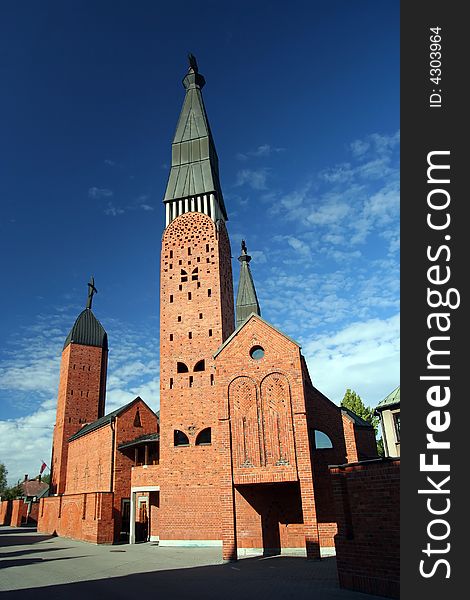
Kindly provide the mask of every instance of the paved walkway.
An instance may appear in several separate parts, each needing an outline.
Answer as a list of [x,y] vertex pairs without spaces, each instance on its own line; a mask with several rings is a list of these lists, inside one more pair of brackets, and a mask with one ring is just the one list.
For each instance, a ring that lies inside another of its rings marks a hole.
[[295,600],[378,600],[379,597],[340,589],[337,580],[335,558],[331,557],[316,561],[293,557],[247,558],[234,563],[222,564],[221,550],[216,548],[161,548],[153,543],[131,545],[99,546],[57,537],[44,536],[28,528],[0,527],[0,596],[6,600],[52,600],[56,599],[77,600],[121,600],[138,597],[143,599],[200,600]]

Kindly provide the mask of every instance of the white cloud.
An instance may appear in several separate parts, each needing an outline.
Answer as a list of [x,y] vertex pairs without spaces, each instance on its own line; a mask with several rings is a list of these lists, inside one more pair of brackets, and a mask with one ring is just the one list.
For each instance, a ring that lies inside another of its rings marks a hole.
[[109,189],[105,188],[90,187],[88,190],[88,195],[90,198],[97,199],[112,197],[113,195],[113,191]]
[[265,168],[255,170],[247,169],[240,170],[237,174],[237,180],[236,185],[238,186],[247,185],[255,190],[263,190],[267,189],[267,182],[268,170]]
[[355,323],[337,331],[332,335],[320,336],[303,345],[303,349],[314,385],[339,405],[346,388],[354,389],[367,405],[375,406],[391,391],[399,384],[399,315],[385,319],[374,319]]
[[271,156],[272,154],[276,154],[284,151],[284,148],[274,147],[269,144],[263,144],[259,146],[254,150],[243,153],[239,153],[236,155],[237,159],[242,160],[246,160],[250,157],[259,158],[263,158]]

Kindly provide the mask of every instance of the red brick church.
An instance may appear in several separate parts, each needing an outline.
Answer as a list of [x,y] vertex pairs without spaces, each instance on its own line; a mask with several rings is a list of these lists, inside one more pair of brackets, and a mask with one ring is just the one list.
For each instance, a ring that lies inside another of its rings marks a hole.
[[140,398],[105,416],[105,399],[108,343],[106,331],[91,311],[95,284],[91,279],[87,304],[68,335],[63,349],[53,447],[51,496],[40,501],[38,531],[100,543],[124,541],[158,540],[161,546],[221,546],[225,560],[252,553],[306,552],[308,557],[320,557],[320,549],[333,547],[336,528],[332,489],[328,466],[376,457],[374,429],[351,412],[338,407],[313,386],[300,345],[262,318],[245,246],[242,242],[237,300],[234,307],[230,242],[225,225],[227,218],[219,177],[218,160],[201,92],[205,82],[192,55],[184,81],[185,97],[172,146],[172,163],[164,199],[166,226],[162,236],[160,322],[160,417]]

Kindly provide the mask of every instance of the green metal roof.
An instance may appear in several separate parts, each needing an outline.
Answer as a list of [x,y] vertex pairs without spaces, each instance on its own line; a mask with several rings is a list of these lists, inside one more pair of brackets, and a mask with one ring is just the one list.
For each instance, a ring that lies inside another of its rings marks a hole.
[[64,345],[64,349],[71,343],[90,346],[100,347],[106,349],[108,348],[108,344],[107,333],[101,324],[94,315],[91,308],[85,308],[80,314],[76,320],[65,341]]
[[237,327],[242,324],[253,313],[260,316],[261,312],[252,275],[249,264],[251,257],[247,253],[245,242],[242,240],[242,254],[238,259],[241,264],[240,276],[236,302],[236,323]]
[[134,439],[134,440],[123,443],[117,446],[119,450],[120,450],[137,446],[147,443],[159,441],[160,437],[160,433],[153,433],[151,434],[145,434]]
[[377,405],[376,410],[383,410],[392,406],[400,404],[400,386],[395,389],[385,398]]
[[227,221],[227,215],[222,194],[219,177],[218,159],[203,100],[201,90],[205,83],[204,76],[200,76],[194,56],[187,74],[183,80],[183,84],[186,89],[186,93],[181,113],[178,122],[172,146],[172,161],[170,173],[164,198],[164,202],[206,194],[214,193],[224,217]]

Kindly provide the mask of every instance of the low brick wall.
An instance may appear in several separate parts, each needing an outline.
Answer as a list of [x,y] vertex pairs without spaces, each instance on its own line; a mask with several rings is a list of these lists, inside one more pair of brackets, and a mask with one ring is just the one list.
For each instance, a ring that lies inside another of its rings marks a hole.
[[25,503],[23,499],[19,499],[17,500],[13,500],[12,503],[11,519],[10,524],[13,527],[21,527],[22,523],[26,521],[26,514],[28,507]]
[[38,532],[51,535],[57,535],[68,538],[102,544],[113,543],[114,539],[113,498],[113,493],[109,492],[90,493],[55,496],[41,499],[39,508],[38,523]]
[[341,587],[393,598],[399,598],[400,552],[400,494],[400,459],[380,459],[378,460],[330,467],[338,526],[338,532],[335,538],[338,574]]
[[11,501],[7,500],[3,500],[1,501],[0,502],[0,526],[4,525],[8,525],[10,524],[11,516]]

